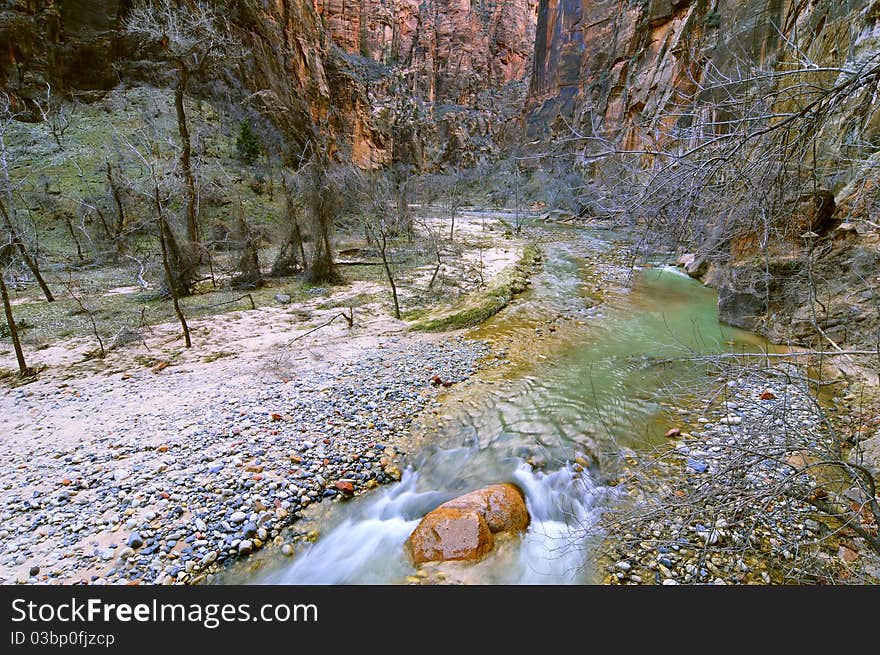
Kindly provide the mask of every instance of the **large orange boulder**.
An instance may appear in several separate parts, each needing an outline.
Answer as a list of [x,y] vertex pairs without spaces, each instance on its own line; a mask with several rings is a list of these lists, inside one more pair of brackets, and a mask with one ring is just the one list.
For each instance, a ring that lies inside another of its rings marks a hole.
[[417,566],[429,561],[466,560],[478,560],[494,548],[494,538],[483,516],[472,510],[440,507],[425,516],[406,542],[406,547],[413,561]]
[[478,560],[491,551],[494,546],[493,534],[505,532],[515,533],[525,530],[530,522],[522,491],[513,484],[498,484],[468,493],[443,504],[425,516],[407,540],[405,547],[416,566],[431,561],[462,560]]
[[529,523],[529,517],[522,491],[515,485],[507,483],[489,486],[469,493],[442,504],[439,508],[450,508],[469,509],[479,512],[485,519],[492,533],[525,531]]

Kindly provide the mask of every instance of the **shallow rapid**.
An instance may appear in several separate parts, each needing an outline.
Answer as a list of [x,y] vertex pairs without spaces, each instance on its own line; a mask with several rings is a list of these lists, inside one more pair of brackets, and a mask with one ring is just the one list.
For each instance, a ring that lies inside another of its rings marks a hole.
[[[399,482],[347,503],[337,503],[318,520],[319,540],[301,544],[292,559],[279,556],[245,581],[266,584],[396,584],[414,580],[414,574],[432,581],[505,584],[595,583],[597,576],[590,563],[599,515],[608,508],[616,493],[604,477],[626,449],[647,447],[661,440],[669,407],[707,387],[709,372],[690,361],[656,362],[686,354],[758,349],[764,344],[754,336],[718,323],[715,294],[674,269],[662,266],[630,270],[622,264],[608,265],[608,255],[620,247],[602,236],[558,230],[542,245],[545,255],[544,269],[534,277],[531,290],[469,336],[509,350],[510,365],[481,372],[478,381],[448,395],[438,420],[432,423]],[[404,542],[424,514],[449,499],[485,485],[513,481],[523,489],[532,521],[523,538],[504,543],[477,565],[455,565],[433,571],[416,571],[403,550]],[[616,292],[596,299],[614,276]]]

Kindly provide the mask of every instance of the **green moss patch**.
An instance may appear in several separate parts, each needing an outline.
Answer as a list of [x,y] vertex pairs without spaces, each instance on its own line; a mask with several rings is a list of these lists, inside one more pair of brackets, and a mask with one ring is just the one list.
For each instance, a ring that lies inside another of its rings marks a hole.
[[487,288],[472,293],[451,307],[426,315],[410,325],[414,330],[434,332],[452,330],[472,327],[480,324],[506,307],[513,298],[527,289],[530,282],[531,275],[541,262],[542,256],[539,248],[531,243],[524,248],[523,253],[518,261],[502,270]]

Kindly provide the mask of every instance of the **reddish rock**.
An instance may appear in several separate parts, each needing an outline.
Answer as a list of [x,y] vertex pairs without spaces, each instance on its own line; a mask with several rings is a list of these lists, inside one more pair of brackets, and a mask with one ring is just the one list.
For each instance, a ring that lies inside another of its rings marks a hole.
[[503,532],[517,532],[525,530],[529,523],[529,517],[522,491],[512,483],[492,485],[469,493],[442,504],[439,508],[452,508],[474,510],[483,515],[492,533]]
[[491,551],[494,545],[493,535],[484,517],[478,511],[455,508],[445,508],[441,507],[428,514],[420,523],[406,542],[406,548],[416,567],[428,561],[476,560],[481,558]]
[[352,3],[342,0],[316,0],[316,6],[336,45],[348,52],[382,62],[397,62],[410,69],[417,69],[423,96],[431,101],[463,103],[487,87],[498,88],[508,82],[522,79],[529,74],[534,40],[538,0],[509,0],[491,3],[463,2],[459,0],[366,0]]
[[337,481],[334,486],[337,490],[342,492],[346,494],[353,495],[355,491],[353,485],[349,482],[341,481]]
[[682,433],[680,428],[671,428],[663,435],[667,438],[673,438],[678,436]]
[[859,558],[859,553],[855,550],[845,545],[841,545],[838,552],[840,560],[846,563],[852,563],[856,562]]
[[427,561],[470,560],[480,559],[494,547],[494,533],[514,533],[524,531],[530,522],[522,491],[513,484],[498,484],[468,493],[443,504],[425,516],[410,536],[405,545],[407,552],[417,566]]

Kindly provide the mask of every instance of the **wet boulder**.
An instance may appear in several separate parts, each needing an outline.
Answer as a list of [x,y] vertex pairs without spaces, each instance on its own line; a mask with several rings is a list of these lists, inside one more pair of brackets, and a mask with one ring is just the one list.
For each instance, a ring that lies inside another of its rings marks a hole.
[[478,560],[494,548],[494,538],[484,517],[477,511],[440,507],[425,516],[406,542],[406,547],[413,562],[417,566],[430,561],[467,560]]
[[416,566],[431,561],[466,560],[479,560],[494,548],[494,533],[515,533],[523,531],[529,526],[529,517],[522,491],[513,484],[498,484],[474,491],[444,503],[425,516],[407,540],[405,547]]

